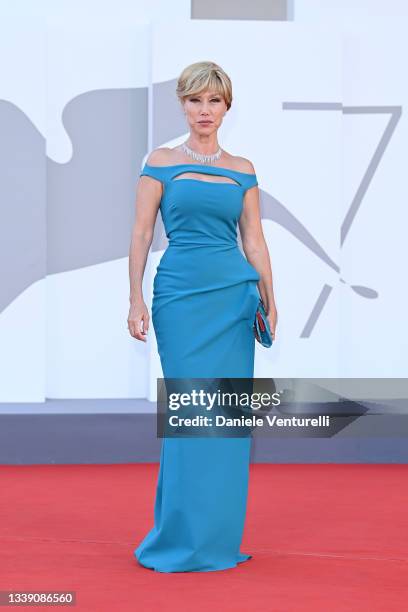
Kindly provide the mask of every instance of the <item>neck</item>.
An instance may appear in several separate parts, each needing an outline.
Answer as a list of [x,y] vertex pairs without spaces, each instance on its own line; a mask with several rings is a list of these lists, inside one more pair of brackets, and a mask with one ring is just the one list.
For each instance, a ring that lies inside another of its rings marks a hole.
[[210,136],[202,135],[198,136],[190,134],[190,136],[186,142],[187,146],[198,153],[206,155],[210,155],[215,153],[219,150],[219,145],[217,139],[215,135]]

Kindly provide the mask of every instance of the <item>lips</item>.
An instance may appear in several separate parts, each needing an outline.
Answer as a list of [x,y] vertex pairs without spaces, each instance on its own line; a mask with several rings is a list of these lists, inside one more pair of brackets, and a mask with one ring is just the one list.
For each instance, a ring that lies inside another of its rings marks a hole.
[[213,122],[211,121],[200,121],[197,123],[204,124],[210,124]]

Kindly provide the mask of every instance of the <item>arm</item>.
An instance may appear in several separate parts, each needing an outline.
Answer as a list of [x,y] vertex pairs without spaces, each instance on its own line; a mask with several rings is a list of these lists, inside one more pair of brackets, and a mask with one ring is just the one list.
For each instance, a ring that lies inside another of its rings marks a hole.
[[[137,184],[135,208],[135,220],[132,231],[129,255],[130,308],[127,321],[130,334],[138,340],[146,341],[146,335],[148,331],[150,318],[147,307],[143,299],[142,284],[148,253],[153,239],[154,228],[162,194],[162,183],[149,176],[141,176]],[[153,151],[146,162],[152,165],[156,164],[160,155],[160,151]]]
[[[274,339],[277,320],[277,311],[274,297],[272,271],[270,257],[268,249],[263,232],[260,213],[259,196],[259,190],[257,185],[248,189],[245,193],[242,212],[239,223],[243,249],[248,261],[253,265],[260,275],[260,280],[258,284],[260,293],[264,303],[268,319]],[[253,166],[248,160],[244,160],[247,162],[243,171],[251,173],[255,173]]]

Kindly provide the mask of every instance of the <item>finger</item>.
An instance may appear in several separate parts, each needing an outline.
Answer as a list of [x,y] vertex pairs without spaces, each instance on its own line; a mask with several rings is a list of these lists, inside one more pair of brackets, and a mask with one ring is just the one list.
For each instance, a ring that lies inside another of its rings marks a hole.
[[146,339],[139,330],[138,332],[137,330],[137,326],[136,326],[133,322],[133,321],[128,323],[128,330],[131,336],[137,339],[141,340],[146,341]]
[[149,317],[147,316],[145,318],[144,316],[142,320],[143,330],[146,335],[148,333],[149,325]]
[[139,322],[138,330],[138,335],[139,339],[142,339],[145,343],[147,339],[147,332],[145,320],[142,314],[142,317],[140,321]]
[[142,318],[139,328],[139,332],[145,337],[147,335],[147,331],[145,323]]
[[137,331],[136,331],[134,335],[135,338],[142,341],[146,342],[147,340],[146,336],[141,333],[143,332]]

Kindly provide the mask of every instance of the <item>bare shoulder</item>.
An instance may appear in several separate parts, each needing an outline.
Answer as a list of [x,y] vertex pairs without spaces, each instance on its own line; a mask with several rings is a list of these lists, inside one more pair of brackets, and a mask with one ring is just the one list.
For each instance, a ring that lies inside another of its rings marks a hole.
[[255,171],[254,167],[252,163],[249,159],[242,157],[236,156],[234,157],[234,161],[236,168],[236,170],[241,172],[248,173],[255,173]]
[[161,147],[151,151],[146,161],[147,165],[158,166],[163,166],[168,165],[171,161],[172,149],[165,147]]

